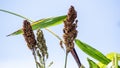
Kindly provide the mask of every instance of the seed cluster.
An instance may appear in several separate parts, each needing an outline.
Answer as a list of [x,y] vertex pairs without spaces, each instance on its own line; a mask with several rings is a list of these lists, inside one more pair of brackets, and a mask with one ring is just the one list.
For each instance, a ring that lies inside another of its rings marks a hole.
[[37,43],[38,41],[37,46],[40,50],[42,54],[42,56],[46,56],[48,58],[47,48],[46,43],[42,30],[38,29],[40,30],[37,30]]
[[[63,36],[66,47],[67,52],[70,52],[74,47],[74,43],[73,42],[77,35],[77,29],[76,31],[77,25],[77,20],[75,20],[77,16],[77,12],[75,10],[73,6],[71,6],[67,15],[67,18],[64,22],[64,30],[63,28],[64,35]],[[75,22],[74,23],[74,21],[75,21]]]
[[32,28],[30,24],[31,23],[26,20],[24,20],[23,25],[23,29],[22,27],[23,32],[23,36],[24,36],[26,43],[27,41],[27,46],[31,49],[33,49],[36,45],[35,35],[34,34]]
[[[45,66],[45,59],[49,58],[48,57],[47,47],[46,44],[44,36],[42,30],[39,29],[37,32],[37,39],[36,41],[35,36],[33,32],[32,28],[30,24],[31,23],[26,20],[24,20],[23,25],[23,29],[22,27],[23,33],[23,35],[27,44],[28,47],[30,47],[28,48],[32,50],[34,58],[36,63],[36,67],[39,68],[37,67],[42,68],[46,67]],[[37,60],[39,57],[40,60],[39,61]],[[37,57],[36,55],[37,53]]]

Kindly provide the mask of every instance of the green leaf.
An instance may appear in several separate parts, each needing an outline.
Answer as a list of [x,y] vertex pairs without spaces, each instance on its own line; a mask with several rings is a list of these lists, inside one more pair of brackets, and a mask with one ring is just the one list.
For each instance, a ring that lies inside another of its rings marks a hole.
[[[33,30],[40,29],[38,28],[42,29],[40,28],[46,28],[51,26],[55,26],[60,24],[66,19],[66,15],[61,16],[53,17],[42,19],[32,23],[31,25]],[[11,34],[7,35],[9,36],[14,35],[18,35],[23,33],[22,29],[20,29],[16,31]]]
[[89,63],[90,68],[100,68],[96,63],[88,58],[87,59]]
[[[115,63],[112,62],[115,61],[116,58],[118,62],[119,61],[120,61],[119,57],[119,53],[113,52],[109,53],[105,56],[109,59],[110,59],[114,66]],[[106,68],[107,65],[103,64],[100,62],[98,64],[100,68]],[[117,56],[118,57],[115,56],[116,54]],[[120,68],[120,66],[118,67],[119,68]]]
[[110,61],[111,60],[106,57],[100,52],[94,48],[87,44],[80,41],[81,40],[76,39],[75,42],[80,49],[87,54],[93,58],[101,62],[102,63],[107,65]]

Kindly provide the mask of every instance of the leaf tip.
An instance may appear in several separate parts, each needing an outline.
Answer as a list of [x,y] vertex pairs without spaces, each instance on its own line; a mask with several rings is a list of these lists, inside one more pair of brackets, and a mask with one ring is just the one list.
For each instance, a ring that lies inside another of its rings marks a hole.
[[13,35],[13,33],[9,34],[5,36],[8,37]]

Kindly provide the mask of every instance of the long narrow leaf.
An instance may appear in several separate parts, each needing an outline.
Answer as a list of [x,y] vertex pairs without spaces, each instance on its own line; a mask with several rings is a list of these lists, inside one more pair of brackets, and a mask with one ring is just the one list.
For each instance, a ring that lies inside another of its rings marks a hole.
[[94,48],[87,44],[80,41],[81,40],[76,39],[75,42],[80,49],[87,54],[93,58],[101,62],[102,63],[107,65],[110,61],[111,60],[106,57],[100,52]]
[[[32,24],[32,29],[35,30],[39,28],[41,29],[42,28],[46,28],[51,26],[55,26],[60,24],[66,19],[66,15],[62,15],[64,16],[51,17],[51,18],[42,19],[38,21],[32,23],[31,26]],[[14,35],[18,35],[23,33],[22,30],[23,29],[20,29],[16,31],[11,34],[7,35],[9,36]]]
[[88,58],[87,59],[89,63],[89,65],[90,67],[88,68],[100,68],[96,63]]

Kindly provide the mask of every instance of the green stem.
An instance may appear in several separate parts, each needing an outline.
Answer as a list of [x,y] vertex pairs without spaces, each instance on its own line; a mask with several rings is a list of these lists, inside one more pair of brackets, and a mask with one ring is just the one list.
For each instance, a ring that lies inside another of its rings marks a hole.
[[118,68],[118,57],[117,52],[114,57],[115,57],[115,68]]
[[65,64],[64,68],[67,68],[67,59],[68,53],[66,52],[65,60]]
[[34,58],[36,64],[36,68],[38,68],[38,65],[36,55],[34,47],[32,50]]
[[45,57],[43,55],[43,66],[44,64],[43,68],[46,68],[45,61]]

